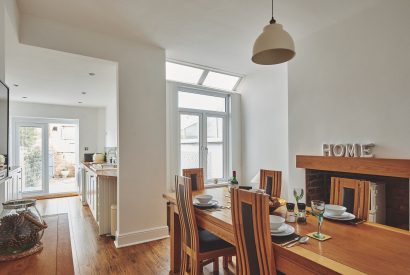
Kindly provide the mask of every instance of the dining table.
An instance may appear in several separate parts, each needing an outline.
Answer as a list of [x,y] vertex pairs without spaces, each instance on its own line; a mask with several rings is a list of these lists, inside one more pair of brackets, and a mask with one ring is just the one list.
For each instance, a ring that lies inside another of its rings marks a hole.
[[[276,265],[276,269],[286,274],[410,274],[410,235],[409,231],[369,222],[358,224],[349,224],[345,222],[325,220],[322,225],[322,233],[332,237],[324,242],[312,238],[306,243],[287,248],[277,243],[272,241],[273,255]],[[235,240],[230,205],[230,198],[228,188],[222,188],[212,188],[193,192],[193,197],[202,194],[210,194],[222,207],[215,209],[204,209],[196,208],[195,213],[198,226],[209,231],[235,246]],[[181,230],[179,222],[175,193],[163,193],[163,198],[168,201],[168,209],[170,233],[170,274],[179,272],[181,257]],[[315,216],[308,215],[305,223],[287,223],[295,228],[295,233],[301,236],[317,231],[318,222]]]

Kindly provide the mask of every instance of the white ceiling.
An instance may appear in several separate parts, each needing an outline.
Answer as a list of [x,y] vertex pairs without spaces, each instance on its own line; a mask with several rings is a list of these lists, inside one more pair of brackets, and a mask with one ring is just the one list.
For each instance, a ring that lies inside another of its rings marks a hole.
[[[169,58],[190,62],[242,74],[246,74],[257,68],[250,60],[253,42],[270,19],[270,0],[264,0],[115,0],[18,0],[18,5],[21,13],[25,13],[57,21],[74,26],[88,29],[130,39],[140,39],[148,41],[165,48]],[[275,17],[292,35],[297,40],[339,21],[343,20],[380,0],[274,0]]]
[[[260,67],[251,63],[250,58],[253,42],[270,18],[270,0],[262,0],[145,0],[17,0],[20,16],[28,14],[49,19],[73,26],[104,33],[126,39],[147,41],[165,48],[169,58],[202,65],[239,74],[246,74]],[[6,29],[6,81],[11,87],[11,100],[82,106],[105,106],[107,102],[114,100],[116,88],[116,64],[112,62],[19,44],[16,35],[11,31],[10,23],[5,23],[10,26]],[[275,17],[295,39],[297,52],[297,40],[337,22],[343,20],[381,0],[275,0]],[[89,72],[96,73],[94,77],[88,76]],[[19,88],[12,85],[18,84]]]
[[[6,22],[6,82],[10,87],[10,99],[14,101],[18,101],[65,105],[103,107],[116,98],[116,87],[117,65],[113,62],[77,55],[36,47],[21,44],[17,42],[17,38],[9,22]],[[95,76],[90,76],[89,73],[95,73]],[[19,87],[14,87],[15,83]],[[85,96],[82,92],[86,92]]]

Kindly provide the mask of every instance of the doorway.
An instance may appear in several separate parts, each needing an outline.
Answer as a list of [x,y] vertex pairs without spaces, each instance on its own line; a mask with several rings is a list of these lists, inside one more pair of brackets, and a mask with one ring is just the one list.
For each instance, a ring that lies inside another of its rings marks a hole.
[[14,137],[12,138],[13,160],[14,165],[21,167],[23,172],[23,184],[22,193],[23,197],[40,196],[54,194],[60,194],[77,192],[77,169],[79,161],[79,145],[78,120],[70,119],[23,118],[13,118],[13,133]]

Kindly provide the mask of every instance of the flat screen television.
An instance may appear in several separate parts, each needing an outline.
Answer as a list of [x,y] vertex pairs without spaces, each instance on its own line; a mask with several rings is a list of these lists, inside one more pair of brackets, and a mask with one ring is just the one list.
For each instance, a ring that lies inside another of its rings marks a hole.
[[9,133],[8,135],[9,129],[9,88],[0,80],[0,180],[6,178],[8,175],[8,141]]

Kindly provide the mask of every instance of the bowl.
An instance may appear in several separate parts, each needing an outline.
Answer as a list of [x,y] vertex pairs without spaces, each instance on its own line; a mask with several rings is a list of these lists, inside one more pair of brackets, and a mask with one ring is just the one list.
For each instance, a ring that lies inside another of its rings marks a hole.
[[211,195],[199,195],[194,198],[198,201],[198,202],[202,204],[206,204],[210,202],[212,200],[213,196]]
[[338,205],[328,204],[326,204],[325,207],[325,213],[330,215],[333,216],[341,216],[346,211],[346,207]]
[[274,215],[271,215],[269,216],[270,220],[270,227],[272,230],[276,230],[284,224],[285,220],[283,217],[278,216]]

